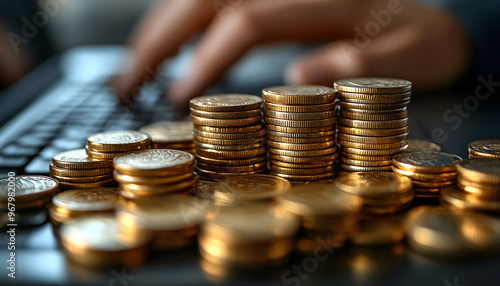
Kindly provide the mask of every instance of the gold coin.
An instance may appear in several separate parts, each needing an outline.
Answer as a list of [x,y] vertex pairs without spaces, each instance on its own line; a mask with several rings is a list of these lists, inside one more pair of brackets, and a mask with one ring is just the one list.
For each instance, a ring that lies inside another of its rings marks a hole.
[[461,190],[457,186],[452,186],[442,190],[440,199],[443,204],[452,206],[459,209],[466,210],[470,210],[490,212],[500,212],[500,201],[484,199],[480,197],[467,193]]
[[366,214],[381,216],[393,215],[401,212],[407,209],[408,209],[411,204],[411,201],[410,203],[402,205],[381,206],[375,206],[365,205],[363,208],[362,212]]
[[101,269],[121,266],[132,267],[140,265],[145,260],[146,245],[149,241],[145,239],[135,241],[121,234],[116,219],[110,215],[98,215],[85,218],[79,218],[61,226],[59,233],[60,233],[61,242],[69,258],[78,264],[83,266]]
[[352,135],[344,133],[338,133],[338,138],[336,138],[340,141],[346,141],[367,144],[384,144],[400,142],[406,140],[408,136],[408,133],[404,133],[399,135],[384,137],[371,137]]
[[194,196],[198,198],[206,200],[210,202],[212,202],[214,198],[213,197],[215,190],[216,182],[204,180],[200,180],[194,192]]
[[[59,191],[59,182],[53,178],[35,175],[24,175],[20,176],[17,176],[0,179],[0,202],[11,202],[17,206],[16,202],[21,202],[37,200],[45,198],[49,198],[57,192]],[[14,198],[14,201],[9,200],[10,196]]]
[[269,168],[268,166],[269,171],[276,173],[291,175],[318,175],[326,173],[333,172],[334,170],[334,166],[319,167],[311,169],[311,168],[307,169],[307,168],[302,169],[292,168],[281,167],[276,165],[269,164]]
[[495,158],[500,159],[500,139],[492,139],[490,140],[484,140],[474,141],[470,143],[468,147],[470,154],[475,156],[489,158]]
[[324,149],[316,150],[298,151],[286,150],[275,148],[269,148],[269,152],[277,155],[295,157],[310,157],[319,156],[330,155],[336,152],[337,152],[338,148],[336,146],[334,147]]
[[333,118],[314,120],[303,121],[297,120],[290,120],[278,119],[270,117],[264,116],[264,120],[267,124],[285,127],[300,128],[312,128],[319,127],[330,126],[334,125],[337,121],[337,117]]
[[402,100],[406,100],[410,98],[411,96],[411,91],[404,92],[400,93],[393,93],[383,94],[379,93],[375,94],[364,93],[352,92],[339,91],[337,94],[338,97],[342,97],[347,99],[360,100],[364,100],[374,102],[385,101]]
[[340,110],[347,109],[354,109],[369,110],[373,111],[386,110],[398,110],[406,107],[410,104],[410,100],[398,103],[371,104],[363,103],[356,103],[343,101],[339,101]]
[[265,116],[274,118],[278,119],[289,120],[301,121],[314,120],[319,120],[324,119],[333,118],[337,116],[336,111],[330,111],[310,113],[298,113],[282,112],[271,110],[263,109],[263,113]]
[[265,147],[265,140],[261,141],[261,142],[253,144],[244,144],[227,146],[221,145],[208,144],[196,142],[196,145],[198,149],[202,148],[204,149],[208,149],[220,151],[234,151],[249,150],[256,149],[261,147]]
[[341,162],[348,165],[351,165],[363,167],[370,167],[387,166],[392,164],[392,160],[388,160],[372,161],[366,161],[350,159],[350,158],[341,157]]
[[443,188],[451,185],[455,185],[456,184],[456,180],[446,181],[437,182],[435,181],[422,181],[412,180],[414,187],[419,188]]
[[317,127],[303,127],[305,128],[299,127],[300,128],[281,126],[269,124],[266,124],[266,128],[271,131],[289,133],[315,133],[327,131],[334,130],[334,125],[330,125]]
[[264,146],[256,149],[252,149],[235,151],[224,151],[211,149],[199,148],[198,147],[196,151],[199,156],[217,159],[245,159],[262,156],[266,153],[266,148]]
[[[196,140],[196,141],[200,143],[212,145],[232,146],[241,145],[245,145],[250,146],[247,148],[252,148],[251,146],[262,142],[266,140],[266,138],[264,137],[257,137],[245,139],[236,139],[232,140],[226,139],[215,139],[198,136],[197,135]],[[209,147],[205,147],[203,148],[207,148]]]
[[68,169],[61,168],[57,167],[52,164],[51,163],[49,167],[52,175],[54,175],[62,177],[89,177],[109,174],[113,172],[113,168],[91,169],[84,170]]
[[199,180],[199,176],[195,173],[191,173],[191,176],[187,179],[179,181],[172,183],[160,185],[146,185],[142,184],[120,183],[120,189],[134,193],[140,196],[147,196],[177,192],[183,190],[189,189],[195,186]]
[[412,179],[413,180],[420,181],[441,182],[445,181],[456,180],[457,174],[457,172],[453,172],[433,173],[421,173],[400,169],[393,165],[392,167],[392,171],[406,176]]
[[109,179],[109,180],[87,183],[76,183],[64,182],[60,182],[59,185],[62,190],[75,189],[86,189],[93,188],[108,187],[112,187],[116,185],[116,183],[113,179]]
[[355,160],[364,161],[392,161],[393,155],[377,156],[370,156],[360,155],[349,153],[347,153],[342,151],[341,153],[342,157]]
[[196,164],[197,168],[204,170],[212,171],[217,172],[225,172],[229,173],[238,172],[249,172],[253,171],[260,170],[266,167],[266,162],[260,162],[255,164],[238,166],[229,166],[231,165],[226,166],[214,165],[197,162]]
[[136,200],[141,199],[147,197],[151,197],[158,198],[166,196],[175,195],[192,195],[194,190],[197,186],[191,186],[193,187],[177,190],[179,191],[175,191],[163,193],[152,193],[154,192],[147,193],[135,192],[119,188],[119,194],[124,198],[130,200]]
[[251,110],[260,108],[262,104],[262,99],[258,96],[243,94],[220,94],[216,95],[210,95],[197,97],[190,100],[190,108],[198,110],[212,112],[233,112]]
[[363,202],[365,206],[378,207],[383,207],[400,206],[410,204],[414,197],[414,191],[410,189],[408,192],[399,195],[393,196],[385,196],[377,198],[378,197],[363,197]]
[[[345,102],[343,109],[342,107],[340,111],[340,112],[344,111],[352,113],[359,114],[359,116],[366,115],[366,116],[379,115],[386,115],[390,114],[407,112],[408,108],[407,106],[401,107],[402,108],[381,109],[367,109],[349,108],[345,107],[345,103],[346,104],[349,104]],[[357,118],[352,118],[355,119]],[[364,120],[366,119],[361,119]]]
[[399,154],[397,153],[405,152],[408,147],[408,145],[407,144],[402,147],[389,149],[373,150],[361,149],[343,146],[341,146],[342,151],[349,153],[360,155],[369,156],[381,156]]
[[407,141],[409,145],[408,152],[423,151],[441,151],[441,147],[438,145],[432,142],[423,140],[412,139],[408,139]]
[[116,157],[124,154],[129,152],[101,152],[93,151],[88,149],[88,146],[86,146],[85,149],[85,151],[89,157],[97,160],[106,161],[111,161]]
[[181,151],[169,149],[150,149],[130,153],[114,158],[114,169],[121,174],[135,176],[167,176],[176,175],[188,172],[194,163],[194,156],[189,153]]
[[287,150],[296,151],[301,151],[316,150],[329,148],[336,145],[334,140],[318,143],[304,143],[300,144],[290,143],[277,142],[269,140],[268,139],[267,143],[269,147]]
[[339,166],[343,169],[347,171],[354,172],[361,172],[380,171],[391,171],[391,169],[390,165],[388,166],[376,166],[372,167],[360,166],[344,164],[343,163]]
[[321,161],[316,163],[306,164],[297,164],[284,162],[272,159],[269,159],[269,162],[274,165],[287,168],[292,168],[307,169],[321,167],[333,166],[335,163],[335,161]]
[[288,192],[291,188],[291,184],[285,179],[275,176],[264,174],[253,174],[251,175],[229,177],[218,183],[215,187],[214,198],[222,201],[228,203],[234,202],[238,200],[261,200],[272,199]]
[[[15,211],[19,211],[16,214],[16,221],[21,221],[20,216],[25,212],[44,210],[45,210],[46,206],[51,202],[51,197],[49,196],[44,198],[35,200],[18,202],[15,203]],[[8,204],[9,203],[4,202],[3,204],[0,204],[0,211],[4,213],[7,213],[12,211],[13,206]]]
[[[269,139],[272,135],[273,138],[282,137],[291,138],[304,139],[321,138],[327,138],[330,136],[334,136],[335,134],[335,129],[330,129],[332,130],[309,133],[294,133],[280,132],[268,130]],[[278,141],[280,140],[276,140],[274,141]]]
[[339,134],[342,133],[353,135],[362,136],[385,137],[390,136],[394,136],[403,134],[408,133],[409,130],[409,126],[402,127],[398,128],[388,129],[365,129],[349,127],[348,127],[340,125],[339,124],[338,129]]
[[269,157],[270,159],[288,163],[297,164],[315,164],[327,162],[336,160],[338,156],[338,153],[335,153],[326,155],[302,157],[292,156],[288,156],[280,155],[269,153]]
[[472,186],[463,181],[457,181],[457,186],[464,191],[470,194],[472,194],[480,197],[486,199],[500,200],[500,186],[496,185],[492,185],[488,187],[483,186],[479,187],[477,187],[473,185]]
[[191,108],[190,110],[190,114],[194,116],[206,118],[217,119],[237,119],[253,117],[260,116],[262,112],[260,108],[258,109],[234,112],[211,112],[198,110]]
[[222,133],[210,132],[202,131],[195,129],[193,132],[194,136],[199,137],[210,138],[214,139],[227,140],[236,140],[249,139],[263,137],[267,134],[265,130],[260,130],[255,132],[243,133]]
[[364,217],[356,222],[350,236],[350,242],[355,245],[364,246],[375,246],[399,243],[402,241],[405,235],[405,230],[402,219],[393,215],[392,217]]
[[185,180],[189,178],[193,175],[194,166],[185,173],[180,175],[170,176],[161,176],[151,177],[137,176],[125,175],[120,173],[116,171],[113,172],[113,176],[115,180],[119,183],[124,184],[131,184],[150,185],[154,185],[173,184]]
[[489,184],[500,184],[500,159],[486,158],[475,158],[471,159],[467,159],[463,161],[458,163],[457,169],[461,177],[467,180],[474,182]]
[[408,192],[412,187],[412,181],[405,176],[389,172],[355,172],[357,173],[352,173],[341,176],[335,181],[335,186],[341,190],[365,197],[378,197],[399,195]]
[[378,121],[393,120],[408,118],[408,113],[407,111],[395,113],[384,113],[380,114],[374,113],[365,113],[353,112],[345,109],[340,111],[340,117],[347,118],[355,120]]
[[415,188],[414,186],[413,191],[415,192],[415,196],[419,195],[434,196],[434,197],[437,196],[439,197],[440,193],[443,188]]
[[[286,179],[290,181],[311,181],[323,179],[331,177],[335,174],[332,172],[316,175],[295,175],[278,173],[270,171],[269,170],[269,174],[281,177]],[[291,182],[294,183],[296,182]]]
[[376,150],[401,148],[408,144],[407,143],[406,140],[401,141],[397,142],[387,143],[374,144],[368,143],[358,143],[349,141],[339,140],[338,139],[338,144],[343,147],[349,147],[359,149]]
[[61,182],[76,183],[86,183],[97,182],[111,179],[114,177],[113,176],[110,172],[109,174],[87,177],[66,177],[54,175],[50,175],[56,179]]
[[198,117],[191,114],[191,121],[196,125],[208,126],[223,127],[238,127],[252,125],[261,122],[261,117],[260,115],[253,117],[244,118],[236,119],[217,119]]
[[188,143],[152,143],[151,149],[168,149],[185,150],[189,150],[195,148],[195,144],[194,141],[192,141]]
[[404,153],[394,156],[393,160],[393,164],[398,168],[404,170],[421,173],[434,173],[453,172],[457,170],[457,164],[462,160],[459,156],[442,152],[428,151],[420,151],[418,152]]
[[401,93],[411,91],[412,83],[406,80],[389,78],[353,78],[349,79],[338,80],[334,82],[334,88],[339,91],[344,92],[358,93],[371,94],[384,94]]
[[331,218],[344,216],[351,213],[355,213],[360,211],[362,206],[362,199],[358,196],[343,192],[328,184],[315,183],[307,185],[295,187],[290,191],[285,193],[278,198],[279,204],[285,208],[289,212],[302,217],[316,217]]
[[390,129],[403,127],[408,125],[408,118],[399,119],[395,120],[373,121],[369,121],[349,119],[341,117],[339,119],[339,124],[346,126],[355,128],[374,129]]
[[265,161],[266,157],[265,156],[255,157],[256,158],[229,160],[219,159],[203,157],[203,156],[196,155],[196,161],[199,162],[212,165],[227,166],[239,166],[256,164]]
[[88,137],[87,142],[87,149],[91,151],[100,152],[123,152],[136,150],[143,149],[147,147],[151,144],[151,137],[147,134],[142,132],[127,130],[120,131],[109,131],[98,133],[93,134]]
[[[249,126],[235,127],[216,127],[212,126],[194,125],[194,132],[197,130],[207,132],[215,133],[234,134],[249,133],[256,132],[263,129],[263,125],[264,124],[260,123],[258,124]],[[230,139],[232,138],[227,138]]]
[[322,86],[312,85],[297,85],[295,86],[284,86],[264,88],[262,92],[262,97],[265,102],[290,105],[308,105],[329,103],[334,101],[336,97],[335,90],[331,88]]
[[333,135],[331,136],[303,138],[298,137],[285,137],[268,135],[267,138],[270,140],[277,142],[292,144],[297,144],[318,143],[323,143],[331,141],[334,141],[335,137]]
[[397,104],[405,102],[409,103],[410,101],[410,97],[409,97],[402,99],[392,99],[373,101],[375,100],[367,100],[350,98],[338,95],[338,100],[344,102],[348,103],[363,104]]
[[111,167],[113,162],[109,160],[98,160],[94,158],[90,158],[85,151],[85,149],[76,149],[63,152],[57,154],[53,157],[52,161],[54,165],[61,168],[72,169],[91,169]]
[[94,212],[102,212],[114,210],[117,203],[120,197],[116,188],[96,188],[94,189],[80,189],[68,190],[55,195],[52,199],[53,206],[57,208],[57,213],[67,218],[83,214],[88,214]]
[[277,104],[269,102],[265,102],[264,104],[265,108],[269,110],[273,110],[283,112],[303,113],[316,112],[322,112],[336,110],[336,105],[334,102],[330,103],[323,104],[307,105],[291,105]]
[[192,122],[184,121],[171,121],[169,122],[163,122],[145,126],[141,127],[138,131],[148,134],[152,139],[152,143],[168,143],[189,142],[193,140],[192,132],[193,126]]
[[266,169],[262,169],[253,171],[245,172],[216,172],[207,170],[203,170],[198,168],[195,168],[197,174],[198,173],[202,179],[215,180],[225,179],[232,176],[238,176],[256,174],[260,174],[265,173]]

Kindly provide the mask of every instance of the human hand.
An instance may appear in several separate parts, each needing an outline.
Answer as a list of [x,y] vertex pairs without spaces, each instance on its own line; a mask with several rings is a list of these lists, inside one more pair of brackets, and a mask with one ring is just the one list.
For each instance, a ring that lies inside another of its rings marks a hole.
[[[286,73],[287,80],[294,84],[318,84],[330,86],[335,79],[364,76],[386,76],[410,79],[416,88],[432,88],[448,84],[461,75],[468,63],[469,48],[468,43],[458,23],[444,11],[431,9],[417,4],[395,0],[226,0],[172,0],[158,6],[149,13],[138,27],[131,43],[133,58],[132,68],[127,74],[115,78],[112,84],[119,94],[125,97],[129,96],[131,88],[140,85],[147,71],[146,67],[155,67],[168,57],[174,56],[181,45],[197,32],[207,30],[195,51],[193,63],[186,77],[170,86],[167,93],[173,103],[180,107],[185,107],[190,99],[199,95],[222,76],[226,70],[255,45],[272,42],[293,41],[324,43],[328,44],[304,55],[289,66]],[[218,4],[227,4],[227,13],[218,13],[214,6]]]

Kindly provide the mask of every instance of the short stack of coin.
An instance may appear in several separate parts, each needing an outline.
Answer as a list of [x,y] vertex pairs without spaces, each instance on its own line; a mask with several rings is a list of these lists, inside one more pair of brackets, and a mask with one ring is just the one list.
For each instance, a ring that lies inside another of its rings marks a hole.
[[468,146],[469,154],[469,158],[491,158],[500,159],[500,139],[493,139],[489,140],[482,140],[470,142]]
[[142,132],[127,130],[123,130],[119,131],[109,131],[93,134],[88,137],[85,149],[89,157],[101,160],[112,160],[116,157],[128,152],[150,148],[151,142],[151,137],[147,134]]
[[266,160],[265,133],[261,119],[261,111],[262,99],[256,96],[241,94],[222,94],[197,97],[190,101],[191,120],[194,124],[193,132],[196,146],[196,171],[202,179],[217,181],[230,176],[262,173],[266,171]]
[[130,237],[134,237],[138,240],[151,238],[151,247],[155,250],[171,250],[183,248],[194,243],[197,235],[199,226],[203,221],[210,203],[208,201],[195,198],[191,196],[171,195],[167,195],[160,198],[156,197],[143,198],[136,200],[121,200],[117,210],[117,219],[120,226],[121,232]]
[[360,171],[390,171],[393,155],[407,150],[408,145],[406,140],[409,132],[407,107],[410,101],[412,85],[410,81],[396,79],[374,78],[356,78],[336,81],[334,85],[339,101],[340,109],[337,141],[341,148],[341,162],[340,166],[343,172]]
[[500,213],[500,159],[488,158],[472,158],[462,161],[457,165],[458,177],[457,186],[450,187],[443,190],[441,194],[441,202],[446,205],[465,210],[471,210]]
[[152,141],[151,147],[154,149],[172,149],[184,151],[194,154],[195,152],[195,148],[194,137],[192,133],[193,125],[191,122],[179,121],[174,121],[170,122],[163,122],[145,126],[138,130],[147,134],[151,137]]
[[95,188],[107,186],[114,186],[115,182],[112,175],[113,169],[111,160],[98,159],[89,157],[85,149],[76,149],[59,153],[54,156],[50,168],[51,176],[57,179],[60,183],[61,190]]
[[362,201],[361,197],[343,192],[337,189],[332,184],[317,184],[303,185],[295,187],[290,191],[278,198],[279,204],[289,212],[300,217],[301,223],[301,227],[296,246],[296,250],[302,253],[312,253],[325,252],[329,248],[337,248],[343,246],[348,236],[349,230],[356,220],[356,217],[362,206]]
[[403,153],[394,156],[392,168],[393,172],[406,176],[412,179],[415,195],[419,197],[439,197],[441,191],[445,187],[456,184],[457,172],[457,165],[462,159],[457,155],[434,151],[419,151]]
[[335,143],[335,129],[337,118],[335,101],[336,97],[334,89],[321,86],[309,86],[289,86],[271,87],[263,89],[262,94],[265,103],[263,111],[268,137],[267,144],[269,148],[269,173],[279,176],[294,182],[304,182],[322,179],[333,176],[335,169],[334,165],[338,155],[338,149]]
[[[52,198],[59,190],[59,182],[53,178],[42,176],[37,176],[24,175],[20,176],[14,176],[0,179],[0,212],[19,212],[39,210],[44,208],[50,202]],[[9,215],[9,221],[17,221],[17,218],[10,219]]]
[[198,183],[199,177],[196,173],[193,173],[194,167],[194,157],[192,154],[182,151],[170,149],[147,149],[128,153],[117,157],[113,160],[114,172],[113,174],[115,179],[119,184],[119,190],[121,195],[129,199],[136,199],[142,197],[155,196],[176,193],[188,194],[192,192]]
[[202,257],[210,263],[238,268],[261,268],[283,262],[289,255],[294,247],[294,241],[299,225],[297,218],[283,209],[269,203],[251,203],[247,202],[233,206],[212,208],[207,215],[207,220],[202,224],[198,238],[199,248]]
[[341,190],[361,197],[363,201],[362,213],[376,215],[385,215],[394,214],[403,211],[409,207],[414,197],[412,186],[412,182],[408,177],[394,173],[382,171],[375,171],[373,172],[358,172],[350,173],[340,176],[334,183],[335,187]]

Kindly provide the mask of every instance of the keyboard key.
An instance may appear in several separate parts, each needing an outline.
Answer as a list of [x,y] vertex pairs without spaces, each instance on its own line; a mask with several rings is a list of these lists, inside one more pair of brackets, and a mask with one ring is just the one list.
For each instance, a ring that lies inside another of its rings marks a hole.
[[29,157],[22,156],[14,157],[4,156],[0,156],[0,168],[20,168],[27,164],[29,161]]
[[34,159],[26,166],[24,170],[26,173],[33,174],[46,174],[50,173],[49,167],[51,160],[52,159],[45,159],[39,156]]
[[33,147],[21,146],[13,144],[9,144],[0,152],[4,155],[11,156],[25,156],[32,157],[36,155],[40,149],[39,147]]

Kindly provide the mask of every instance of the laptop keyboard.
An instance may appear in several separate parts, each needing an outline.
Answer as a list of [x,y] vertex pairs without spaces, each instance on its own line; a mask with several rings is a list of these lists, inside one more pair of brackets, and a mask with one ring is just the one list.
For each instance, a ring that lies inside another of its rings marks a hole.
[[23,173],[30,174],[49,174],[49,165],[54,155],[62,151],[84,147],[88,136],[94,133],[111,130],[136,130],[144,125],[163,121],[176,120],[182,119],[183,115],[167,104],[163,97],[163,88],[159,86],[153,90],[141,90],[140,102],[133,108],[121,105],[116,96],[109,87],[97,84],[96,86],[88,85],[73,93],[68,94],[69,98],[46,117],[32,124],[23,134],[4,146],[0,151],[0,170],[15,171],[19,174]]

